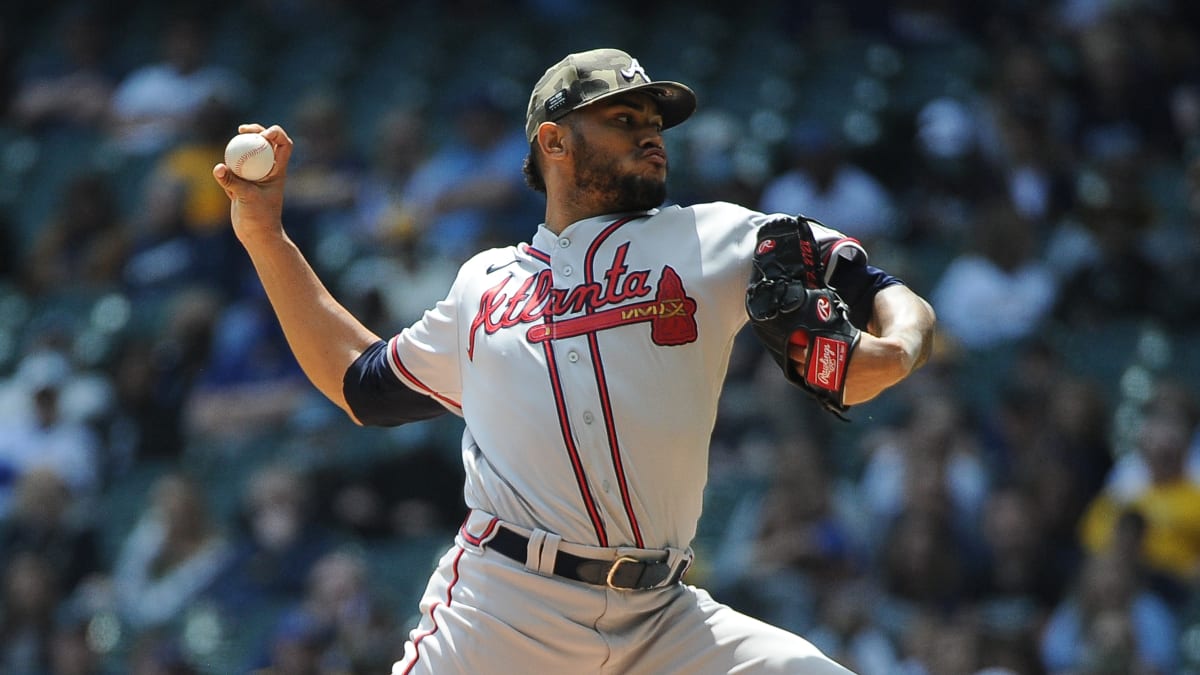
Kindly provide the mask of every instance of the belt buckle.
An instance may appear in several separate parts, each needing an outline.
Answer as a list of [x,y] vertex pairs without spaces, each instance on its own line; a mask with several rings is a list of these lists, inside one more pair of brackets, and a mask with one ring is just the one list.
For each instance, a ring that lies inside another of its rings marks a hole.
[[631,590],[632,588],[621,587],[614,585],[614,577],[621,565],[625,563],[639,563],[640,561],[632,556],[622,555],[615,560],[609,570],[606,579],[606,585],[610,588],[616,590]]

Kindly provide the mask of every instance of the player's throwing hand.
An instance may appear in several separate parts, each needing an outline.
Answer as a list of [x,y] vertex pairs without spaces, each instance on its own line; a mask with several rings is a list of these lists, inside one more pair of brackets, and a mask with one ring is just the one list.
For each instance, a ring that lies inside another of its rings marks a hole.
[[278,124],[265,129],[261,124],[243,124],[238,127],[238,133],[261,133],[273,146],[275,158],[274,167],[266,177],[256,182],[240,179],[223,161],[213,168],[213,176],[232,202],[231,216],[235,233],[241,241],[263,234],[277,236],[283,231],[281,220],[284,188],[287,168],[294,142]]

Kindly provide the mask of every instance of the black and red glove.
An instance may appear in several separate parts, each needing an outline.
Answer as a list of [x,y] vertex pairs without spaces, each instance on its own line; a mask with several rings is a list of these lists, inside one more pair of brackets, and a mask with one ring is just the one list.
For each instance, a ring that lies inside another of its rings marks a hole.
[[[771,221],[760,228],[746,298],[746,308],[754,331],[790,381],[802,388],[831,412],[841,418],[848,407],[844,402],[847,366],[862,334],[849,320],[849,308],[836,291],[825,283],[824,267],[810,222],[816,222],[802,216]],[[789,358],[792,344],[807,348],[805,362],[801,364]]]

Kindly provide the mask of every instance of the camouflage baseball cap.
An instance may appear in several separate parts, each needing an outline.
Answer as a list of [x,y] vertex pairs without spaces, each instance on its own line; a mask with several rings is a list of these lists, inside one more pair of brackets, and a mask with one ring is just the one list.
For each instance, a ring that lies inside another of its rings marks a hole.
[[558,120],[570,112],[604,98],[626,91],[643,91],[657,99],[663,119],[663,128],[675,126],[688,118],[696,108],[695,93],[685,85],[670,81],[652,81],[637,60],[621,50],[606,48],[571,54],[547,70],[534,87],[529,103],[526,122],[527,139],[532,142],[542,122]]

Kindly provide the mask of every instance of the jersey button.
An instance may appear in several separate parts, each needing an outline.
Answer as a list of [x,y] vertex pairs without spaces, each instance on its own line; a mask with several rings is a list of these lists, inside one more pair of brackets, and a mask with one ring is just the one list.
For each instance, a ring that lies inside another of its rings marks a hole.
[[573,266],[567,265],[562,268],[562,272],[564,276],[571,276],[573,272]]
[[585,411],[582,416],[583,420],[586,424],[592,424],[594,420],[594,415],[589,411]]
[[566,248],[570,246],[570,238],[559,238],[558,243],[561,248]]
[[571,363],[575,363],[579,361],[579,355],[577,351],[571,350],[573,351],[568,352],[567,357]]
[[606,479],[602,481],[602,488],[605,493],[611,493],[611,484],[609,480]]

